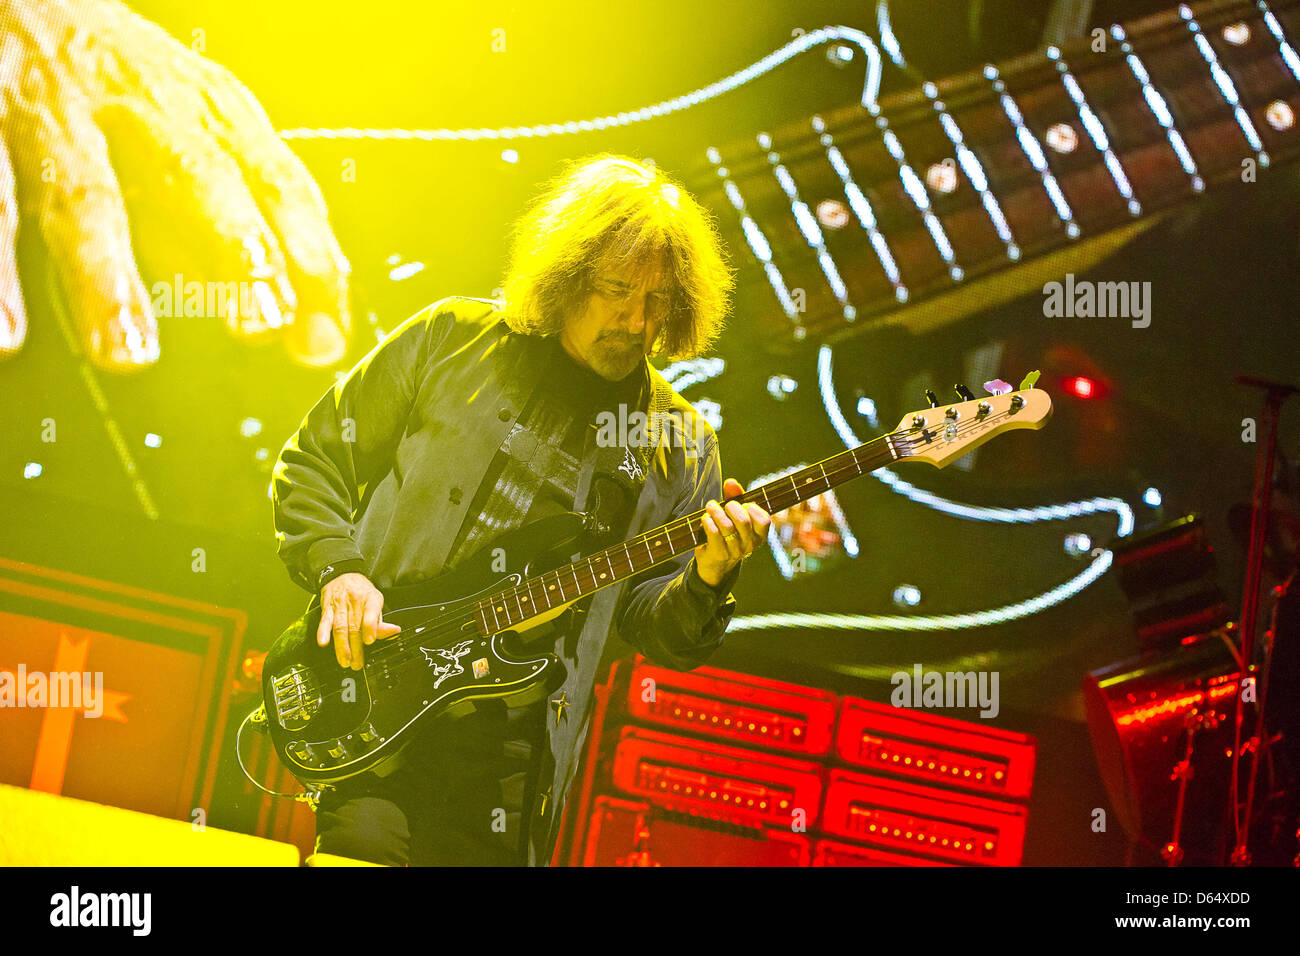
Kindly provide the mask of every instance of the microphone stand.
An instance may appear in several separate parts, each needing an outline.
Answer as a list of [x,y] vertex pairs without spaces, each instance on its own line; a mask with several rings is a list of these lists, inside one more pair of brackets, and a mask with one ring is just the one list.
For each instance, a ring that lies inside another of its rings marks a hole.
[[1234,738],[1230,783],[1230,803],[1235,831],[1230,861],[1233,866],[1250,866],[1248,837],[1261,748],[1260,741],[1266,734],[1262,726],[1262,713],[1258,715],[1252,747],[1251,767],[1243,816],[1239,802],[1239,770],[1244,709],[1242,695],[1252,666],[1264,553],[1272,500],[1272,484],[1281,406],[1286,399],[1300,391],[1298,387],[1246,376],[1238,376],[1233,380],[1238,384],[1264,389],[1265,397],[1262,421],[1267,434],[1265,442],[1258,444],[1246,575],[1244,584],[1240,628],[1242,645],[1240,649],[1241,677],[1235,697]]

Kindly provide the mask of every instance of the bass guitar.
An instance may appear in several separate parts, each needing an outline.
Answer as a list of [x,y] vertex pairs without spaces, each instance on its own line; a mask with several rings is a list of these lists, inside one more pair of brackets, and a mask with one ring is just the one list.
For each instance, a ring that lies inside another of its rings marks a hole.
[[[361,670],[341,669],[331,647],[318,645],[319,596],[313,598],[305,614],[282,633],[266,655],[262,674],[264,723],[279,757],[304,786],[317,789],[377,767],[396,755],[424,722],[473,710],[476,701],[499,699],[514,707],[540,700],[564,682],[563,666],[553,653],[522,653],[514,645],[520,634],[556,618],[584,597],[671,559],[705,542],[700,510],[576,561],[554,565],[556,553],[572,554],[581,529],[549,518],[499,537],[451,571],[417,584],[385,588],[384,621],[400,626],[401,632],[367,647]],[[977,399],[963,386],[954,386],[964,401],[941,408],[931,394],[933,406],[905,416],[896,429],[875,439],[743,493],[736,501],[757,503],[772,515],[876,468],[900,461],[924,461],[940,468],[1007,430],[1042,427],[1053,413],[1049,395],[1032,387],[1032,375],[1019,390]],[[526,556],[509,573],[492,572],[492,552],[504,547],[507,554]]]

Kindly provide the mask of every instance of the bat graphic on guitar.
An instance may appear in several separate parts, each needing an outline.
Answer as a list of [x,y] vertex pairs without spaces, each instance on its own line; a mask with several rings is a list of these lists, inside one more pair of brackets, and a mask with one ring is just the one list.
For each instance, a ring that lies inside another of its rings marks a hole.
[[[279,635],[263,665],[263,720],[278,756],[304,785],[315,790],[377,767],[396,755],[424,722],[474,709],[476,701],[499,699],[518,707],[541,699],[564,682],[563,666],[554,654],[505,646],[521,634],[559,616],[579,599],[692,550],[704,540],[699,511],[572,562],[562,563],[579,550],[580,516],[564,526],[551,517],[499,537],[451,571],[417,584],[384,588],[385,622],[399,625],[401,632],[368,647],[361,671],[341,669],[331,648],[318,645],[319,595],[313,598],[305,614]],[[963,385],[956,388],[965,401],[911,412],[892,432],[743,493],[740,502],[757,502],[773,514],[882,466],[901,461],[923,461],[940,468],[1005,431],[1042,428],[1053,412],[1048,394],[1022,383],[1021,390],[976,399]],[[515,557],[517,570],[504,574],[492,569],[492,549],[504,548]]]

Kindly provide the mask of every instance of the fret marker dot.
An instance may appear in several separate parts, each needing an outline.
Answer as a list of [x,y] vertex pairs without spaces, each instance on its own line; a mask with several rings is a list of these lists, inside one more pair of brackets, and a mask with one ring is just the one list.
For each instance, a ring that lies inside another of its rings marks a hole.
[[1276,100],[1268,105],[1265,115],[1267,121],[1272,128],[1278,131],[1284,131],[1293,127],[1295,122],[1294,112],[1288,103],[1282,100]]
[[933,191],[946,194],[953,192],[958,184],[955,160],[949,159],[942,162],[933,164],[926,171],[926,182]]
[[607,576],[606,575],[603,571],[600,575],[600,578],[603,579]]
[[1238,22],[1224,27],[1222,33],[1224,40],[1234,45],[1240,46],[1246,43],[1250,37],[1250,29],[1244,22]]
[[1066,154],[1074,151],[1078,144],[1078,136],[1073,127],[1065,123],[1057,123],[1047,129],[1045,136],[1045,140],[1052,149],[1059,153]]

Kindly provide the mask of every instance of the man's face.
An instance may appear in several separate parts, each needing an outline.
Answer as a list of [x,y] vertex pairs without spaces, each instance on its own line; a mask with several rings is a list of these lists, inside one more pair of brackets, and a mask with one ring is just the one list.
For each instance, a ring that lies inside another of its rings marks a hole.
[[584,312],[569,317],[560,338],[563,346],[574,360],[610,381],[620,381],[636,368],[652,349],[668,311],[670,291],[661,260],[648,269],[625,265],[597,272],[592,281],[596,293],[590,296]]

